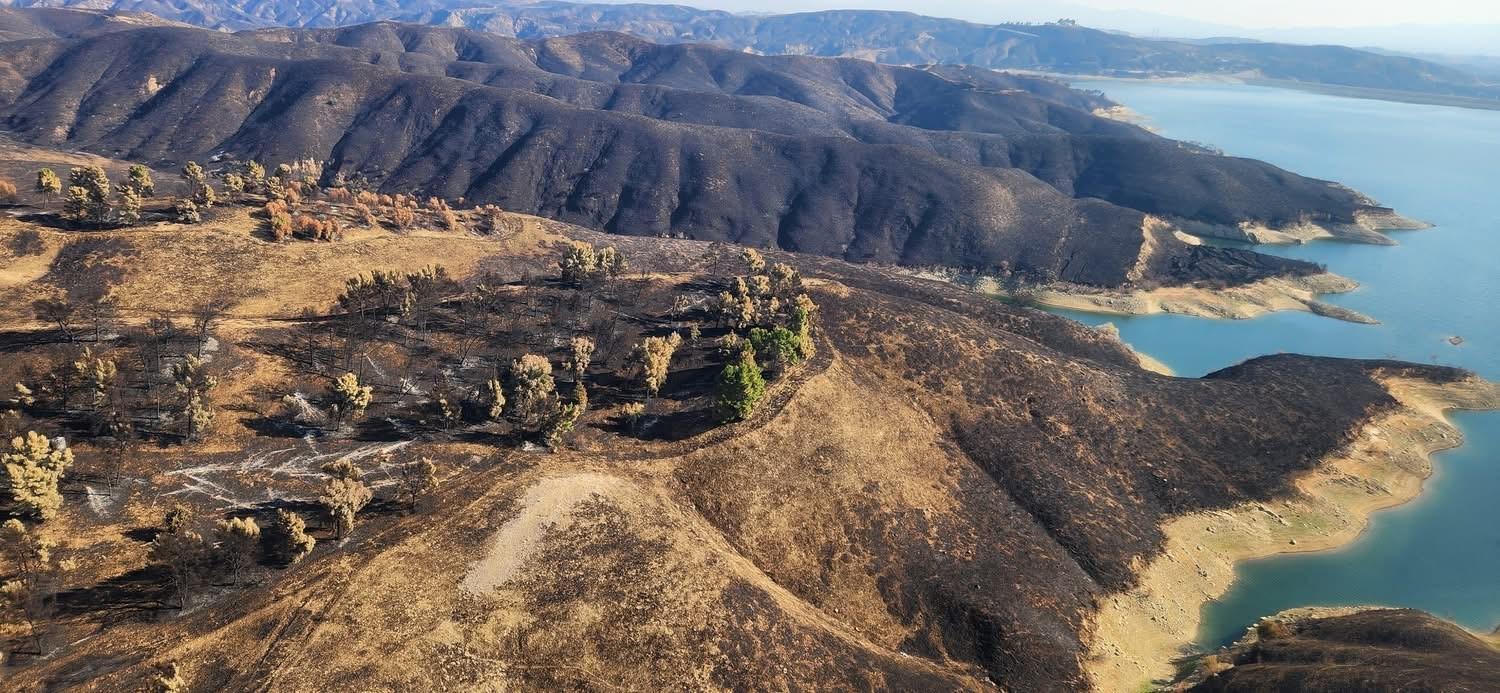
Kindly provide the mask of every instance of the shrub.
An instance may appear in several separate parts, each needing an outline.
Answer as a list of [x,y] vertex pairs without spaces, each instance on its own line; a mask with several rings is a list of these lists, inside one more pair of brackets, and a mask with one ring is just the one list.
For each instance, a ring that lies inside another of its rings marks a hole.
[[173,210],[174,216],[177,222],[181,224],[195,224],[201,222],[201,215],[197,204],[191,200],[178,200],[175,204]]
[[416,215],[414,211],[405,207],[399,206],[393,206],[389,212],[389,217],[392,225],[398,229],[408,229],[414,226],[416,221]]
[[11,180],[4,178],[0,178],[0,200],[7,201],[14,201],[17,195],[18,191],[16,184]]
[[366,226],[374,226],[377,222],[375,215],[369,206],[363,203],[357,203],[353,205],[352,209],[357,218]]

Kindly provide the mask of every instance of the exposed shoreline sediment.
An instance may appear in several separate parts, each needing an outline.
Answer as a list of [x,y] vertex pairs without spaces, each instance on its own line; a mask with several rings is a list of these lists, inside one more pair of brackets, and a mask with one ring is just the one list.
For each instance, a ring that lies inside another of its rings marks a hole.
[[[1068,288],[1044,289],[1036,294],[1035,301],[1043,306],[1086,312],[1119,315],[1144,315],[1168,313],[1223,319],[1247,319],[1282,310],[1298,310],[1361,324],[1378,324],[1377,320],[1357,312],[1317,300],[1317,295],[1350,292],[1358,287],[1357,282],[1332,273],[1321,273],[1300,277],[1280,277],[1261,280],[1246,285],[1215,289],[1186,286],[1130,291],[1085,291]],[[998,287],[992,287],[991,292],[999,292]]]
[[1301,244],[1317,240],[1336,240],[1377,245],[1397,245],[1396,241],[1382,232],[1432,228],[1431,224],[1403,216],[1393,210],[1372,205],[1354,212],[1353,223],[1317,222],[1310,220],[1276,226],[1259,222],[1246,221],[1235,224],[1217,224],[1178,218],[1167,220],[1174,226],[1194,236],[1241,241],[1258,244],[1277,245]]
[[1097,691],[1133,691],[1148,683],[1169,680],[1176,672],[1172,661],[1189,651],[1200,624],[1201,605],[1224,594],[1233,581],[1235,565],[1241,561],[1281,553],[1325,550],[1349,543],[1363,531],[1372,512],[1413,500],[1432,471],[1431,453],[1461,445],[1463,436],[1443,415],[1447,409],[1500,409],[1500,386],[1472,377],[1462,381],[1442,384],[1412,379],[1388,379],[1385,384],[1400,405],[1367,421],[1352,442],[1297,479],[1294,497],[1189,514],[1167,522],[1164,552],[1140,567],[1138,587],[1104,599],[1093,619],[1086,670]]

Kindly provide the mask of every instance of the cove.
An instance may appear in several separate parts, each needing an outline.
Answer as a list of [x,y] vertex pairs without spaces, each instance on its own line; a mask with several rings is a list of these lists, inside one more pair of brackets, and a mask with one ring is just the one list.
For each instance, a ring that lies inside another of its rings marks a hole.
[[[1207,144],[1233,155],[1261,159],[1296,172],[1346,184],[1410,217],[1436,224],[1434,229],[1390,233],[1400,246],[1385,247],[1321,241],[1299,246],[1256,246],[1259,251],[1322,263],[1362,285],[1356,292],[1322,298],[1377,318],[1381,325],[1359,325],[1298,312],[1277,313],[1244,322],[1168,315],[1125,317],[1054,311],[1088,324],[1115,323],[1126,342],[1166,363],[1182,376],[1198,376],[1261,354],[1288,352],[1363,358],[1389,358],[1466,367],[1491,380],[1500,380],[1500,112],[1364,100],[1245,85],[1082,80],[1073,86],[1101,91],[1139,113],[1165,136]],[[1325,552],[1284,554],[1240,564],[1231,592],[1205,606],[1198,644],[1207,650],[1235,640],[1256,618],[1300,606],[1387,605],[1424,609],[1475,630],[1490,631],[1500,622],[1500,528],[1492,510],[1500,499],[1500,412],[1453,414],[1466,439],[1463,446],[1434,456],[1435,472],[1416,501],[1374,515],[1366,532],[1348,546]]]

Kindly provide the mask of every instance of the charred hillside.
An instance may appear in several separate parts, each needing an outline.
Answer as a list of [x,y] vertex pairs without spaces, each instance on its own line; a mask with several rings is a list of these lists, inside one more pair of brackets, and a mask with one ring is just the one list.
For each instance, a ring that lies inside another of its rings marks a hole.
[[[203,222],[111,230],[59,230],[12,219],[0,224],[5,251],[29,280],[0,287],[8,358],[0,377],[39,383],[35,400],[22,405],[25,426],[68,436],[82,470],[108,469],[108,446],[88,427],[88,398],[39,385],[80,358],[117,361],[119,391],[144,443],[121,463],[127,479],[101,510],[74,501],[36,527],[96,556],[63,599],[56,651],[46,658],[21,657],[14,680],[18,688],[135,689],[169,661],[197,688],[585,689],[600,681],[635,689],[891,688],[1085,690],[1092,619],[1103,599],[1132,585],[1137,567],[1162,552],[1164,522],[1184,514],[1274,500],[1396,402],[1382,382],[1392,376],[1443,384],[1467,377],[1460,370],[1387,362],[1275,356],[1195,380],[1146,373],[1118,340],[1080,324],[890,270],[815,256],[769,253],[766,264],[789,262],[817,310],[808,359],[776,366],[762,401],[746,420],[730,424],[709,415],[730,332],[715,302],[751,264],[735,247],[602,233],[509,214],[497,234],[456,233],[430,212],[404,231],[360,223],[348,201],[329,196],[305,203],[348,224],[340,239],[272,241],[246,206],[216,205]],[[279,509],[303,512],[318,542],[301,563],[267,560],[248,567],[249,582],[196,587],[194,606],[172,619],[171,584],[140,529],[159,524],[167,498],[190,505],[200,518],[251,517],[269,527]],[[510,386],[523,353],[563,364],[574,336],[598,345],[589,364],[559,381],[587,394],[588,409],[542,452],[523,423],[471,406],[491,378]],[[199,431],[154,416],[151,393],[181,397],[147,362],[154,348],[176,363],[212,337],[215,421]],[[437,257],[446,268],[443,293],[417,313],[354,313],[349,278],[422,267]],[[318,503],[319,464],[349,458],[380,495],[345,535]],[[78,283],[114,297],[117,325],[93,340],[28,313],[34,300],[78,294]],[[617,246],[631,270],[597,283],[567,281],[556,264],[570,239]],[[631,344],[676,331],[686,333],[647,415],[627,413],[643,396]],[[426,457],[445,470],[429,506],[413,517],[390,495],[391,466]],[[317,419],[335,379],[353,371],[375,394],[356,421]],[[172,328],[205,295],[226,309],[202,331]]]
[[1442,690],[1463,691],[1493,690],[1500,685],[1500,649],[1462,628],[1423,612],[1409,609],[1370,609],[1344,613],[1279,616],[1261,622],[1255,635],[1215,657],[1218,667],[1233,666],[1211,675],[1189,690],[1204,693],[1217,693],[1292,690],[1313,692]]
[[[148,0],[112,0],[102,5],[113,10],[148,12],[195,25],[233,30],[273,26],[334,26],[388,19],[469,28],[525,38],[541,38],[591,31],[623,31],[657,42],[708,42],[757,52],[861,57],[894,64],[943,63],[1088,74],[1254,74],[1273,79],[1376,90],[1457,97],[1491,108],[1500,97],[1500,87],[1472,73],[1429,61],[1338,46],[1254,42],[1201,44],[1181,41],[1147,39],[1068,24],[983,24],[897,11],[839,10],[753,16],[674,5],[464,0],[392,0],[372,2],[266,3],[243,0],[198,0],[169,4]],[[100,9],[100,2],[77,0],[16,0],[18,6],[75,6]]]
[[[1017,78],[1012,90],[947,79],[933,72],[809,58],[763,58],[698,46],[657,46],[611,33],[525,43],[473,32],[376,25],[328,32],[276,31],[233,36],[183,29],[123,31],[77,40],[36,40],[12,44],[0,93],[5,128],[20,139],[164,165],[216,156],[281,161],[309,156],[328,160],[327,175],[369,181],[382,188],[486,202],[617,233],[722,240],[865,261],[992,270],[1004,266],[1038,277],[1107,286],[1143,281],[1247,281],[1277,274],[1315,272],[1309,265],[1186,245],[1166,230],[1143,231],[1143,212],[1213,223],[1248,220],[1271,225],[1307,218],[1352,222],[1369,204],[1353,192],[1255,162],[1207,154],[1076,109],[1077,94]],[[1094,193],[1131,201],[1125,206],[1092,198]]]

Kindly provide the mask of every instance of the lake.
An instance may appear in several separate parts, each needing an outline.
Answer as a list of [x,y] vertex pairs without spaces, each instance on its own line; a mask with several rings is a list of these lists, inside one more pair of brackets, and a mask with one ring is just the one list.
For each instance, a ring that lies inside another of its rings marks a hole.
[[[1302,313],[1278,313],[1245,322],[1166,315],[1126,318],[1056,311],[1089,324],[1115,323],[1126,342],[1166,363],[1182,376],[1198,376],[1260,354],[1288,352],[1336,356],[1387,358],[1461,366],[1500,381],[1500,112],[1373,101],[1233,84],[1078,81],[1074,86],[1100,90],[1140,113],[1165,136],[1209,144],[1231,155],[1262,159],[1301,174],[1344,183],[1413,218],[1436,224],[1434,229],[1391,233],[1400,246],[1385,247],[1323,241],[1297,246],[1258,246],[1264,252],[1317,262],[1362,284],[1357,292],[1323,298],[1380,319],[1381,325],[1360,325]],[[1465,446],[1435,456],[1436,472],[1417,501],[1375,514],[1367,531],[1353,543],[1336,551],[1284,555],[1243,563],[1230,593],[1206,606],[1199,644],[1210,649],[1238,638],[1255,619],[1292,607],[1376,604],[1420,608],[1479,631],[1500,625],[1500,531],[1493,509],[1500,500],[1500,412],[1461,413],[1451,416],[1466,436]],[[1449,344],[1449,336],[1462,337],[1462,345]]]

